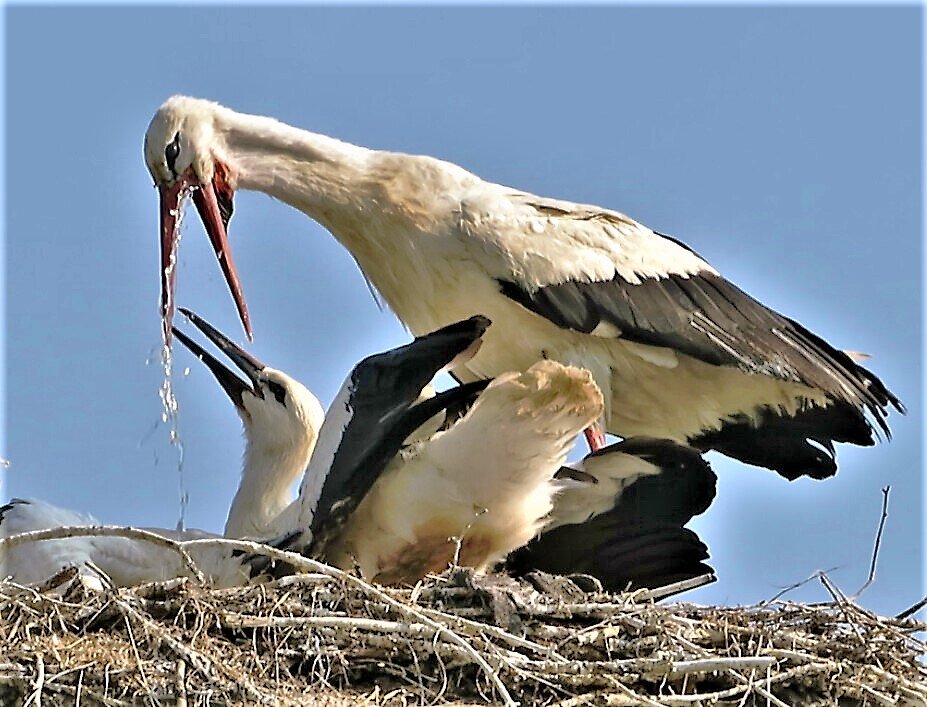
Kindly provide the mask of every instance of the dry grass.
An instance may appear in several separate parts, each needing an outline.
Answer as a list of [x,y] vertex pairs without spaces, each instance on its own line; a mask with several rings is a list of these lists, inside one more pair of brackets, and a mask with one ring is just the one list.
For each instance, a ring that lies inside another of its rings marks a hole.
[[540,574],[527,583],[503,577],[476,577],[466,570],[453,570],[406,590],[372,586],[332,568],[303,560],[303,574],[232,590],[210,590],[192,579],[100,592],[87,591],[71,569],[38,590],[0,582],[0,704],[211,705],[240,704],[323,705],[374,704],[675,705],[731,704],[736,705],[927,705],[927,669],[920,660],[926,648],[917,636],[926,626],[913,620],[877,617],[844,597],[822,577],[834,600],[808,606],[780,599],[763,606],[728,608],[653,603],[661,592],[613,595],[583,591],[572,581]]

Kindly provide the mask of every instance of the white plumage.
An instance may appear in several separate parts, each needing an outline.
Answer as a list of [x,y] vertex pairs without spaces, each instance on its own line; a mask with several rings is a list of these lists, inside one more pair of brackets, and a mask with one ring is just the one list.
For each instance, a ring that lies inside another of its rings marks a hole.
[[[27,542],[8,547],[0,546],[0,578],[9,578],[18,583],[28,585],[42,582],[66,567],[75,566],[82,581],[90,587],[100,588],[110,583],[116,586],[127,586],[191,575],[181,556],[172,549],[139,539],[104,536],[51,539]],[[99,521],[89,515],[58,507],[40,500],[14,499],[0,509],[0,538],[7,538],[24,532],[74,526],[100,526]],[[213,547],[191,547],[189,552],[196,565],[215,586],[226,587],[247,583],[250,569],[230,550]],[[173,531],[166,529],[145,529],[164,537],[177,541],[221,537],[202,531]]]
[[277,536],[296,526],[299,510],[291,489],[309,464],[324,420],[324,413],[320,402],[304,385],[284,372],[268,366],[250,354],[192,311],[181,310],[247,377],[249,382],[243,381],[183,332],[175,329],[174,334],[213,374],[234,405],[243,425],[245,440],[245,454],[240,482],[230,508],[224,531],[227,537],[261,539]]
[[[517,566],[524,571],[557,559],[561,571],[580,568],[612,587],[641,586],[706,572],[707,549],[683,525],[713,499],[714,476],[696,452],[664,440],[631,440],[570,466],[584,481],[564,481],[562,464],[578,433],[602,413],[602,395],[587,371],[541,360],[523,373],[504,373],[482,390],[451,389],[441,402],[426,381],[449,362],[465,361],[478,349],[488,323],[477,317],[420,338],[408,345],[367,358],[352,369],[319,430],[317,401],[297,380],[260,362],[195,314],[183,311],[252,380],[253,390],[179,330],[173,333],[208,366],[235,403],[247,431],[248,460],[274,436],[275,463],[248,464],[227,525],[227,534],[293,538],[294,530],[309,538],[308,547],[343,569],[358,567],[365,577],[384,583],[411,583],[454,562],[486,570],[541,532],[542,558],[528,548],[518,556]],[[281,489],[298,471],[280,460],[302,458],[318,436],[297,500],[278,493],[274,504],[260,487]],[[626,494],[643,475],[662,476],[657,485]],[[324,547],[313,546],[312,529],[326,537]],[[572,523],[565,541],[550,532]],[[451,408],[470,405],[465,414]],[[663,556],[656,564],[647,553]]]
[[[805,474],[821,479],[835,473],[833,442],[873,444],[872,420],[887,433],[887,407],[902,405],[872,373],[794,322],[761,305],[721,277],[703,258],[683,245],[613,210],[539,197],[485,181],[455,165],[432,158],[369,150],[193,98],[173,97],[157,111],[146,134],[145,157],[162,199],[162,269],[171,264],[176,244],[176,211],[183,193],[191,193],[222,264],[248,333],[251,325],[225,235],[235,188],[259,190],[294,206],[324,225],[350,252],[393,311],[417,335],[480,312],[496,322],[479,354],[454,371],[463,381],[525,370],[543,356],[588,369],[605,395],[607,429],[624,437],[643,435],[684,441],[774,469],[790,479]],[[163,313],[170,320],[173,285],[170,275],[162,275]]]
[[[419,420],[415,411],[438,400],[420,392],[438,370],[477,351],[488,322],[475,318],[427,335],[406,346],[364,359],[348,376],[320,427],[318,402],[297,380],[260,362],[193,312],[182,310],[250,379],[253,390],[179,330],[173,333],[206,364],[235,403],[247,432],[246,468],[226,528],[227,535],[266,538],[315,527],[331,536],[324,550],[326,558],[344,569],[360,568],[363,575],[385,583],[412,582],[455,561],[484,570],[529,541],[546,522],[561,484],[554,479],[577,435],[603,413],[602,395],[587,371],[543,360],[522,373],[505,373],[479,392],[463,418],[445,421],[445,405],[405,429],[403,419]],[[295,501],[285,494],[298,469],[292,464],[312,454]],[[343,520],[326,517],[348,503],[354,504]],[[366,454],[378,445],[382,436],[393,440],[380,453]],[[391,423],[404,431],[391,438]],[[455,390],[443,395],[456,402],[459,394]]]
[[[231,506],[225,529],[225,537],[264,539],[295,526],[298,506],[294,505],[290,488],[308,464],[323,417],[321,404],[302,384],[280,371],[269,368],[221,335],[191,312],[190,317],[244,371],[254,387],[250,387],[181,332],[174,332],[208,365],[234,403],[243,423],[246,443],[240,483]],[[41,582],[67,566],[76,566],[83,581],[93,586],[102,586],[96,567],[116,586],[128,586],[190,574],[178,552],[143,540],[100,536],[33,541],[8,548],[0,546],[0,577],[11,577],[22,585]],[[0,537],[5,538],[23,532],[70,526],[101,525],[94,517],[41,501],[15,499],[0,509]],[[238,555],[219,547],[194,547],[189,550],[199,569],[217,586],[232,586],[247,582],[251,572]],[[149,529],[156,534],[178,541],[222,537],[199,530],[179,531],[164,529]]]
[[530,540],[545,523],[559,486],[554,479],[576,437],[602,413],[602,397],[587,371],[543,360],[523,373],[508,373],[495,379],[477,399],[465,416],[449,428],[407,448],[392,461],[354,513],[344,535],[329,555],[340,566],[359,566],[364,576],[385,583],[413,583],[429,572],[440,572],[452,562],[485,570]]

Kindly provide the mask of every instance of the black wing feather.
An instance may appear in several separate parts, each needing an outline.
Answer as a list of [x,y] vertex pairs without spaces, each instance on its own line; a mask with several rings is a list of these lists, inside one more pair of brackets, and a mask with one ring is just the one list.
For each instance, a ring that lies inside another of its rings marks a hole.
[[1,525],[6,514],[13,510],[16,505],[29,505],[30,501],[18,498],[13,498],[7,503],[0,507],[0,523]]
[[581,523],[561,526],[542,534],[508,557],[507,568],[518,575],[537,570],[560,574],[589,574],[600,580],[605,588],[614,591],[644,587],[652,588],[713,572],[704,561],[708,559],[708,550],[695,533],[683,527],[693,517],[705,511],[715,497],[716,475],[696,450],[670,441],[645,438],[632,438],[597,451],[596,456],[618,452],[638,456],[658,466],[661,473],[642,477],[622,490],[612,509]]
[[418,338],[408,345],[365,359],[355,367],[349,379],[351,392],[348,403],[353,413],[341,437],[324,481],[311,523],[312,553],[322,552],[329,541],[337,536],[351,514],[398,451],[406,438],[423,423],[444,409],[457,407],[487,385],[489,381],[480,381],[448,390],[418,404],[416,402],[421,392],[439,371],[472,345],[490,324],[488,318],[477,316]]
[[[313,556],[324,554],[325,546],[338,536],[352,514],[390,462],[399,452],[405,440],[419,427],[435,415],[448,408],[454,409],[473,400],[491,381],[482,380],[449,389],[423,402],[391,415],[390,420],[377,426],[375,433],[368,424],[356,429],[368,428],[366,434],[371,435],[372,443],[364,446],[360,453],[336,454],[321,494],[310,528],[313,538],[309,551]],[[355,438],[346,434],[341,445],[348,447]]]
[[603,321],[620,330],[620,337],[637,343],[670,348],[710,364],[737,367],[744,371],[802,383],[822,391],[834,400],[850,402],[861,416],[867,409],[884,433],[889,434],[885,420],[889,404],[903,413],[903,406],[875,375],[796,322],[766,307],[723,278],[708,272],[685,276],[672,274],[659,278],[646,278],[636,285],[618,276],[608,281],[571,281],[550,285],[531,291],[512,281],[499,281],[502,294],[560,327],[590,334]]

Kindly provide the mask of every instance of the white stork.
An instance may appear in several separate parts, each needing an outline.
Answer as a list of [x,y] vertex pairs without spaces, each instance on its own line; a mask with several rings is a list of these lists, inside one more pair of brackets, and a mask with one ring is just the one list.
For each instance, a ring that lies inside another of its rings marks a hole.
[[694,532],[684,527],[695,516],[706,511],[715,496],[717,477],[698,451],[668,440],[632,438],[594,452],[580,462],[561,469],[557,476],[563,488],[558,494],[550,518],[541,533],[527,545],[511,554],[506,563],[508,570],[518,574],[539,570],[559,574],[587,574],[599,579],[606,590],[617,591],[642,587],[657,587],[713,572],[704,562],[708,557],[707,548]]
[[870,372],[796,322],[769,309],[731,284],[693,250],[613,210],[540,197],[485,181],[458,166],[434,158],[370,150],[194,98],[174,96],[158,109],[145,135],[145,159],[161,195],[162,311],[166,333],[173,310],[174,261],[181,198],[191,194],[219,259],[249,338],[252,330],[226,234],[235,189],[259,190],[298,208],[328,229],[349,251],[392,310],[415,335],[480,312],[496,322],[479,354],[453,372],[466,382],[527,368],[542,356],[588,369],[605,394],[607,430],[623,437],[647,436],[687,442],[700,449],[715,449],[746,462],[773,469],[787,478],[825,478],[836,473],[834,442],[872,445],[874,424],[887,435],[888,407],[904,411],[898,399]]
[[359,567],[364,576],[382,583],[410,583],[455,561],[481,570],[490,567],[514,549],[528,542],[545,522],[560,484],[554,479],[576,437],[603,412],[602,395],[587,371],[544,360],[521,372],[508,372],[491,381],[478,381],[430,396],[421,393],[438,372],[473,357],[489,322],[478,315],[413,340],[410,344],[364,359],[352,371],[329,410],[300,490],[300,547],[305,552],[346,568]]
[[[0,579],[9,578],[22,585],[36,584],[48,579],[65,567],[76,566],[82,582],[89,587],[100,589],[110,582],[115,586],[129,586],[191,575],[178,552],[167,547],[139,539],[100,535],[33,541],[0,548]],[[74,526],[100,526],[100,522],[90,515],[58,507],[40,500],[15,498],[0,508],[0,539],[31,531]],[[220,587],[236,586],[248,582],[252,571],[247,562],[226,548],[190,547],[189,553],[195,564],[214,585]],[[197,530],[179,531],[157,528],[147,529],[160,536],[179,541],[221,537]],[[97,568],[106,576],[100,577]]]
[[[180,310],[252,381],[253,389],[182,332],[174,328],[173,334],[211,370],[241,414],[248,441],[246,460],[262,459],[262,464],[247,463],[226,526],[226,536],[266,538],[281,534],[293,541],[293,528],[306,529],[302,544],[346,570],[359,565],[365,576],[388,583],[417,581],[428,572],[443,569],[452,559],[483,569],[530,540],[544,522],[560,484],[553,479],[576,436],[602,413],[601,395],[587,372],[544,361],[526,371],[425,396],[421,393],[438,371],[473,355],[489,322],[479,317],[446,327],[396,349],[366,358],[352,370],[320,428],[321,406],[295,378],[264,365],[192,311]],[[288,489],[307,463],[298,499],[292,499]],[[309,459],[317,431],[319,444]]]
[[[657,586],[708,572],[706,547],[682,525],[706,508],[714,496],[714,475],[697,452],[665,440],[630,440],[607,448],[568,468],[559,466],[578,431],[601,410],[600,395],[586,372],[543,361],[522,374],[506,373],[484,388],[481,383],[439,394],[420,394],[421,387],[438,369],[473,355],[485,328],[483,320],[463,322],[392,351],[365,359],[354,369],[332,405],[330,422],[319,432],[322,413],[316,398],[290,375],[264,365],[192,311],[180,310],[250,378],[253,389],[178,329],[173,333],[212,371],[243,417],[249,450],[267,447],[265,429],[275,428],[277,456],[259,465],[248,462],[226,526],[226,536],[266,538],[290,532],[301,521],[322,538],[308,545],[343,568],[360,567],[364,575],[386,583],[413,582],[429,571],[441,571],[452,559],[484,570],[543,530],[540,537],[515,555],[510,567],[522,573],[531,569],[592,574],[610,588]],[[309,466],[300,499],[292,501],[288,491],[318,432],[320,453]],[[550,532],[567,524],[568,531]]]
[[[474,355],[489,322],[479,317],[446,327],[396,349],[364,359],[351,372],[322,424],[319,401],[294,378],[263,364],[192,311],[180,309],[252,381],[253,389],[177,328],[172,333],[210,369],[237,408],[247,433],[246,467],[226,525],[226,536],[266,538],[283,534],[292,543],[294,527],[307,530],[302,544],[346,570],[359,565],[365,576],[388,583],[417,581],[429,571],[442,570],[457,555],[460,562],[483,569],[503,558],[510,551],[528,542],[545,522],[560,484],[554,478],[577,434],[602,413],[601,395],[587,372],[543,361],[521,374],[509,373],[495,380],[458,387],[439,394],[421,395],[438,371]],[[298,498],[291,498],[289,488],[308,462]]]
[[213,374],[234,405],[243,425],[246,443],[241,479],[227,518],[224,532],[226,537],[264,539],[277,536],[294,527],[298,519],[298,509],[291,492],[292,485],[301,478],[311,458],[324,418],[324,412],[320,402],[304,385],[284,372],[266,365],[231,340],[194,312],[181,308],[182,312],[245,374],[249,382],[242,380],[193,340],[175,327],[173,333]]
[[[302,475],[312,453],[324,417],[320,403],[301,383],[255,359],[192,312],[183,311],[247,375],[251,385],[241,380],[186,335],[175,329],[174,334],[211,370],[236,407],[243,424],[246,444],[240,483],[231,506],[224,537],[257,539],[275,536],[296,524],[299,508],[292,505],[290,485]],[[82,580],[92,586],[103,586],[93,566],[101,569],[115,586],[127,586],[188,575],[189,571],[178,554],[171,549],[138,539],[102,536],[37,541],[0,549],[0,578],[8,576],[23,584],[39,583],[66,566],[77,566]],[[0,509],[0,538],[24,532],[67,526],[100,525],[93,517],[37,500],[14,499]],[[196,564],[216,586],[235,586],[249,581],[252,567],[239,556],[223,549],[191,547],[190,551]],[[153,533],[176,540],[189,540],[219,536],[197,530],[148,529]]]

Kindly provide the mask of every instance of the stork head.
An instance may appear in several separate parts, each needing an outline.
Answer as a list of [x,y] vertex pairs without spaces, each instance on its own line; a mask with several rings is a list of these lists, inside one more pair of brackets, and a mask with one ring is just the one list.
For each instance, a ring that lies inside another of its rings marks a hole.
[[278,458],[284,455],[294,462],[293,467],[300,470],[308,463],[324,418],[324,412],[318,399],[298,381],[283,372],[267,366],[247,352],[190,310],[180,309],[245,375],[248,381],[243,380],[187,336],[177,329],[172,330],[178,339],[208,367],[235,406],[244,426],[250,454]]
[[233,198],[236,176],[224,154],[223,140],[216,122],[217,117],[224,109],[213,102],[175,95],[163,104],[152,119],[145,136],[144,150],[145,160],[160,195],[161,293],[162,324],[165,341],[170,341],[171,323],[174,307],[175,269],[180,219],[185,198],[191,196],[222,268],[249,340],[253,338],[247,307],[227,236],[227,227],[233,211]]

